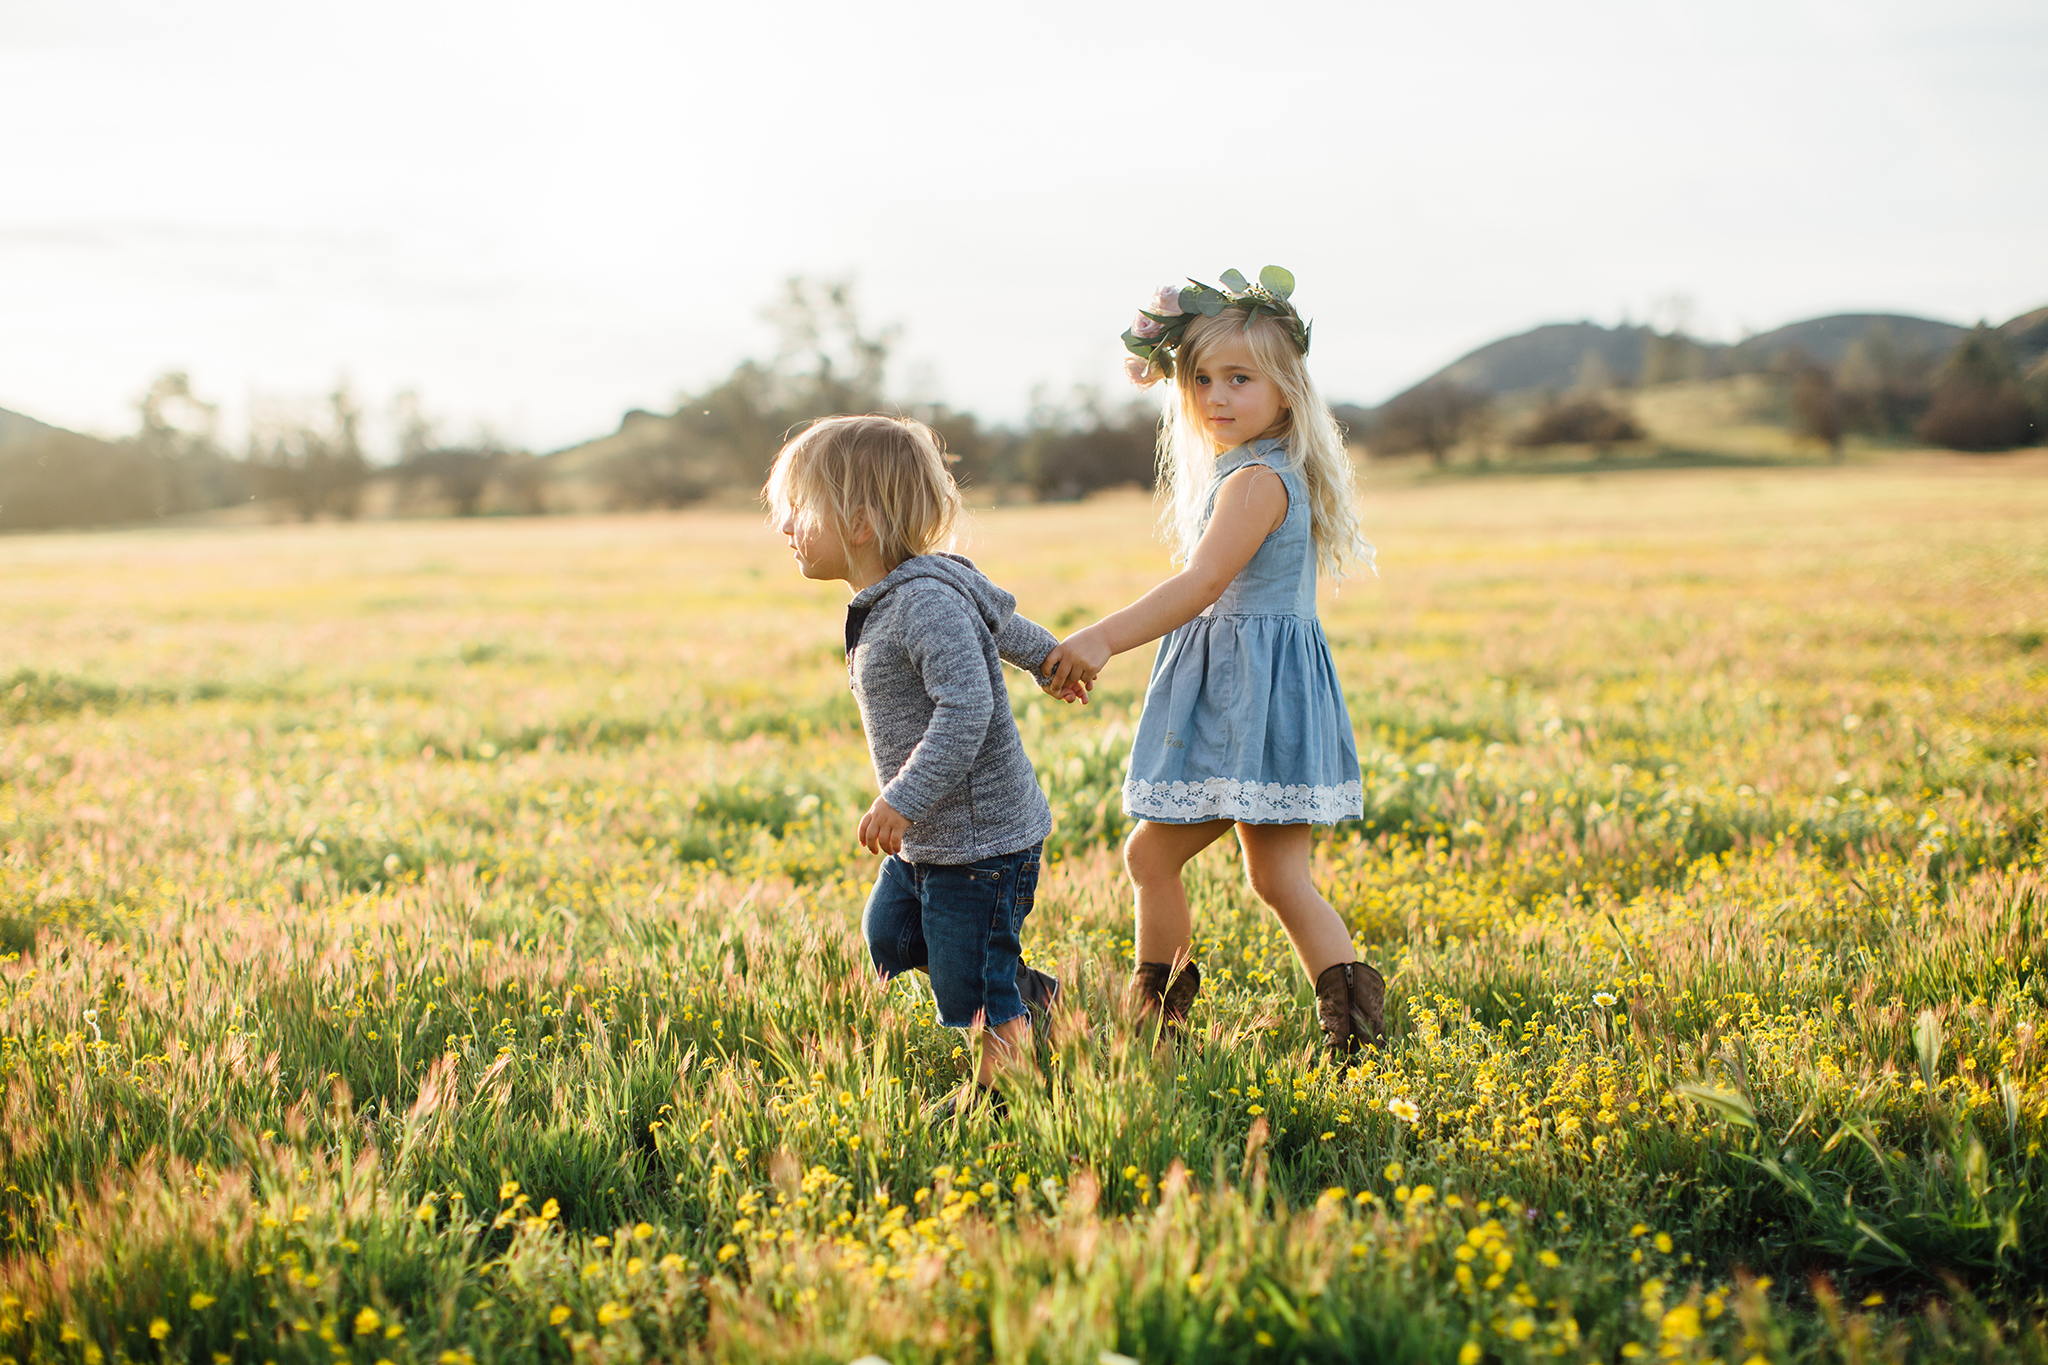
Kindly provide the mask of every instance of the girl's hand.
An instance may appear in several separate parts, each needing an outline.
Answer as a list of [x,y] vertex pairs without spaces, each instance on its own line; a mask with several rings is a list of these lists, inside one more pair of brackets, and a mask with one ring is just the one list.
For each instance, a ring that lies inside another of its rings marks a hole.
[[1058,694],[1067,694],[1072,686],[1091,687],[1102,669],[1112,656],[1113,651],[1099,624],[1073,633],[1048,653],[1040,670],[1049,677],[1048,689]]
[[900,854],[903,836],[909,825],[907,818],[878,796],[858,824],[856,837],[860,845],[872,853]]

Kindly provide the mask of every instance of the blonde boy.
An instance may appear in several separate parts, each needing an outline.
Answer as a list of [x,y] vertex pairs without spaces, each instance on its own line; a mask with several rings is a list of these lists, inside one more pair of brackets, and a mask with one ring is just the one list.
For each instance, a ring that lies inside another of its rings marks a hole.
[[1050,812],[1015,728],[1001,671],[1002,660],[1036,673],[1056,642],[1049,632],[1015,613],[1015,600],[959,556],[935,552],[949,540],[961,503],[935,434],[918,421],[877,415],[824,418],[791,440],[779,454],[763,494],[805,577],[847,583],[846,657],[880,792],[857,826],[861,846],[886,856],[863,915],[863,930],[875,965],[885,980],[915,968],[928,971],[940,1021],[949,1028],[984,1028],[977,1088],[963,1088],[945,1118],[988,1093],[998,1060],[1019,1055],[1029,1036],[1029,1007],[1049,1008],[1059,983],[1021,963],[1018,933],[1031,908]]

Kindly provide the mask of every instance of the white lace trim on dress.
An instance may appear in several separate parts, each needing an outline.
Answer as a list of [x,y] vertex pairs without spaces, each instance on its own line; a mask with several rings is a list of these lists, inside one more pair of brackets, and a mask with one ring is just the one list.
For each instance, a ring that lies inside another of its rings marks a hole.
[[1362,789],[1360,781],[1329,785],[1263,783],[1216,777],[1197,782],[1179,781],[1155,783],[1139,779],[1127,779],[1122,790],[1126,811],[1134,817],[1188,823],[1219,819],[1240,820],[1253,823],[1333,823],[1362,814]]

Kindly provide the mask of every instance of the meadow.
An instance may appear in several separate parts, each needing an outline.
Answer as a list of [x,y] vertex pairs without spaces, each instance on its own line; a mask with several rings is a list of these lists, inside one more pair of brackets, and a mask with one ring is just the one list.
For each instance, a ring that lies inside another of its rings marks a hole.
[[[1318,1055],[1306,982],[1224,846],[1193,873],[1205,990],[1184,1041],[1159,1045],[1117,1009],[1130,943],[1117,786],[1151,651],[1116,660],[1088,708],[1059,705],[1016,677],[1011,700],[1058,821],[1025,944],[1069,991],[1002,1115],[928,1124],[969,1056],[914,980],[879,986],[865,967],[857,915],[875,864],[851,839],[874,785],[844,679],[841,594],[797,578],[779,539],[747,512],[16,536],[0,553],[0,1362],[487,1363],[643,1359],[947,1362],[1992,1360],[2048,1361],[2048,885],[2048,466],[2037,458],[1366,485],[1382,574],[1324,590],[1324,616],[1357,726],[1368,814],[1318,842],[1321,882],[1389,983],[1387,1044],[1346,1069]],[[1119,605],[1166,570],[1142,498],[981,511],[965,549],[1055,630]]]

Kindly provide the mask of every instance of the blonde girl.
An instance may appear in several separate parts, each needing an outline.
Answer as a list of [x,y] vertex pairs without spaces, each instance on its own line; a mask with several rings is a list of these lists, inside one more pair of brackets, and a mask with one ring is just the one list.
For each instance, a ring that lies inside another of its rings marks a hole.
[[1138,600],[1067,638],[1044,661],[1053,689],[1092,682],[1111,656],[1160,639],[1123,789],[1124,810],[1139,821],[1123,851],[1136,896],[1135,968],[1126,995],[1133,1010],[1184,1021],[1201,985],[1181,871],[1196,854],[1234,828],[1253,890],[1282,923],[1315,991],[1318,1022],[1331,1053],[1345,1057],[1382,1036],[1384,980],[1358,958],[1345,923],[1313,885],[1310,827],[1359,816],[1363,803],[1354,739],[1336,670],[1315,609],[1318,570],[1340,577],[1350,564],[1372,562],[1356,513],[1352,469],[1335,422],[1304,366],[1310,332],[1290,302],[1292,275],[1268,266],[1256,284],[1226,272],[1223,287],[1162,288],[1125,337],[1133,382],[1174,381],[1177,402],[1164,421],[1158,453],[1163,523],[1181,570]]

